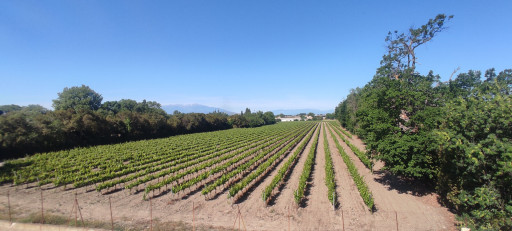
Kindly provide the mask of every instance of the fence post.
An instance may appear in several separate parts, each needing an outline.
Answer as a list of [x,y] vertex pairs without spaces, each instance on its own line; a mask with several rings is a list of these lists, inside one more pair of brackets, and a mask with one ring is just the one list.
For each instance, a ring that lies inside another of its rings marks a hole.
[[150,204],[150,230],[152,231],[152,202],[151,197],[149,198]]
[[111,197],[109,197],[110,212],[111,218],[111,227],[112,231],[114,230],[113,219],[112,209],[111,202]]
[[341,209],[341,213],[342,223],[342,230],[344,231],[345,230],[344,225],[344,216],[343,209]]
[[[85,225],[82,214],[80,209],[79,204],[77,199],[75,199],[76,203],[77,210],[79,213],[81,219],[82,225],[82,227],[85,227]],[[75,195],[76,197],[76,194]]]
[[195,205],[193,201],[193,211],[192,209],[193,215],[193,231],[195,231]]
[[7,194],[8,200],[8,205],[9,219],[10,223],[12,224],[11,210],[10,207],[10,194],[8,190]]
[[44,198],[43,200],[43,195],[42,188],[40,192],[41,196],[41,210],[42,220],[42,224],[44,224],[44,209],[43,202]]
[[332,199],[333,197],[332,201],[333,207],[333,211],[335,211],[335,193],[333,190],[333,194]]
[[395,214],[396,226],[396,230],[399,231],[399,227],[397,215],[397,213],[395,210]]
[[75,190],[75,196],[74,207],[75,205],[77,209],[75,211],[75,227],[77,227],[77,223],[78,209],[77,194]]
[[291,220],[290,207],[288,207],[288,230],[291,231]]

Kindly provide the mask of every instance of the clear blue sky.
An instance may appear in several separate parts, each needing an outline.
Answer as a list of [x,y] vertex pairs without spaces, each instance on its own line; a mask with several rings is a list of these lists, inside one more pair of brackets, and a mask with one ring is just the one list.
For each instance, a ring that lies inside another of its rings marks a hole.
[[364,86],[373,76],[385,49],[385,37],[388,31],[406,31],[409,27],[422,25],[439,13],[456,16],[448,25],[449,29],[441,33],[431,42],[417,49],[419,72],[426,73],[431,69],[446,81],[455,68],[460,67],[460,73],[471,69],[484,71],[494,66],[498,71],[512,67],[512,1],[284,1],[193,0],[173,1],[91,1],[2,0],[0,6],[0,104],[39,104],[51,109],[52,101],[63,88],[85,84],[103,96],[104,101],[126,99],[157,101],[163,105],[197,103],[237,111],[249,107],[254,110],[295,109],[301,108],[332,109],[346,96],[351,88]]

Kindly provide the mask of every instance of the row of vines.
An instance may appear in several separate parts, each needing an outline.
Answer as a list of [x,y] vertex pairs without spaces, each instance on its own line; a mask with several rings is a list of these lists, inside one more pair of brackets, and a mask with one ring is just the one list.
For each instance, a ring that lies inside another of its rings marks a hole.
[[[325,153],[325,183],[328,190],[327,198],[336,209],[337,203],[335,173],[336,167],[333,162],[328,142],[328,130],[349,170],[363,199],[369,208],[373,208],[373,200],[370,192],[354,165],[339,143],[334,132],[340,137],[365,164],[368,160],[343,136],[348,134],[335,122],[320,123],[316,122],[292,122],[248,129],[236,129],[171,137],[167,138],[72,149],[63,151],[38,154],[22,159],[8,161],[0,169],[0,183],[11,183],[15,185],[35,185],[44,188],[60,187],[67,189],[86,187],[86,191],[95,190],[104,194],[124,190],[131,192],[143,192],[143,199],[164,193],[181,194],[199,191],[209,200],[226,191],[232,202],[247,194],[252,186],[259,183],[276,169],[271,181],[265,186],[261,196],[267,205],[285,183],[285,179],[292,173],[302,155],[306,155],[297,187],[293,192],[295,201],[299,205],[304,201],[306,188],[311,177],[318,148],[319,136],[323,136],[323,149]],[[305,148],[309,143],[310,149]]]

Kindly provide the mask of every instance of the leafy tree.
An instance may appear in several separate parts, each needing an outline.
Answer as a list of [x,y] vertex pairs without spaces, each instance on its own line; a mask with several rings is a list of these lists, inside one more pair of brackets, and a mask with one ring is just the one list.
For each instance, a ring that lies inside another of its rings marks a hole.
[[268,111],[263,114],[263,119],[265,123],[265,124],[269,125],[270,124],[275,124],[276,122],[275,116],[273,112],[269,111]]
[[22,109],[22,107],[18,105],[10,104],[12,105],[1,105],[0,108],[0,115],[13,111],[18,111]]
[[512,186],[512,136],[512,99],[510,95],[502,94],[503,91],[510,91],[510,86],[495,80],[484,88],[475,89],[469,97],[459,97],[448,103],[444,109],[445,119],[435,134],[439,142],[440,166],[438,190],[447,203],[455,207],[458,211],[471,218],[471,225],[475,225],[480,228],[495,230],[499,229],[506,230],[512,230]]
[[436,34],[446,29],[445,22],[451,20],[453,16],[447,16],[443,14],[438,14],[434,19],[430,19],[426,24],[418,28],[410,28],[408,33],[399,33],[398,31],[390,32],[386,38],[388,53],[383,58],[381,64],[388,69],[388,74],[396,79],[398,79],[400,75],[404,70],[408,70],[414,72],[416,66],[417,60],[415,49],[420,46],[428,42],[434,38]]
[[424,76],[414,71],[417,59],[414,49],[428,41],[445,28],[443,23],[452,18],[439,14],[435,19],[431,19],[427,24],[417,29],[410,29],[408,34],[390,33],[386,39],[389,51],[383,58],[382,65],[372,80],[359,91],[353,92],[335,108],[335,115],[342,125],[365,139],[368,155],[385,162],[385,168],[398,175],[422,179],[435,184],[443,202],[457,210],[461,218],[472,228],[484,230],[512,230],[512,164],[512,101],[510,97],[512,86],[512,69],[505,70],[496,75],[495,69],[487,70],[481,82],[481,71],[470,71],[460,74],[453,80],[440,83],[440,77],[431,72]]
[[327,113],[326,115],[326,119],[335,119],[335,114],[333,113]]
[[79,87],[66,88],[60,93],[58,93],[58,98],[53,101],[53,106],[55,110],[63,110],[72,109],[76,111],[81,110],[92,110],[94,111],[99,109],[101,105],[102,96],[91,89],[87,86],[83,85]]

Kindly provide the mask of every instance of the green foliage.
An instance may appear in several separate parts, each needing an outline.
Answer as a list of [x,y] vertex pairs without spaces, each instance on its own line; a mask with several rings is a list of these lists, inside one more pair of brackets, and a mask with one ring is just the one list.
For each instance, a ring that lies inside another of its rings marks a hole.
[[[359,192],[361,197],[367,206],[369,210],[373,212],[375,210],[375,206],[372,194],[367,185],[364,181],[364,179],[359,173],[356,166],[354,164],[350,158],[346,153],[343,148],[340,144],[338,140],[339,139],[334,138],[335,143],[338,150],[349,171],[349,172],[353,179]],[[335,137],[334,133],[329,128],[329,131],[332,137]]]
[[306,187],[307,182],[310,177],[314,162],[315,159],[318,142],[320,131],[318,131],[314,138],[312,146],[308,154],[306,161],[305,161],[302,173],[299,179],[299,183],[298,187],[294,192],[294,198],[296,203],[299,204],[301,203],[304,197],[304,194]]
[[[473,91],[470,96],[457,98],[449,102],[444,109],[446,116],[445,120],[435,134],[439,142],[440,171],[439,173],[438,190],[448,203],[454,206],[461,212],[468,215],[478,227],[484,227],[512,229],[511,222],[506,223],[504,217],[511,217],[512,213],[507,209],[512,200],[512,164],[512,113],[512,100],[510,96],[500,92],[511,90],[509,85],[495,81],[486,86]],[[492,197],[484,197],[484,193],[489,193]],[[488,199],[492,198],[492,203]]]
[[327,137],[327,134],[324,125],[323,130],[324,145],[325,159],[325,172],[326,176],[325,179],[325,183],[328,189],[327,198],[328,196],[328,201],[332,204],[334,208],[337,206],[337,202],[336,198],[337,198],[335,190],[336,186],[334,174],[334,165],[332,159]]
[[172,115],[168,115],[157,102],[144,100],[140,102],[129,99],[124,99],[117,101],[108,101],[101,104],[102,96],[86,86],[65,88],[54,102],[55,112],[38,105],[31,105],[22,107],[17,105],[0,105],[0,160],[18,157],[38,152],[58,150],[80,146],[114,143],[143,139],[165,137],[173,135],[229,129],[233,127],[255,127],[276,123],[275,118],[272,112],[261,112],[251,113],[249,108],[244,116],[237,115],[229,116],[224,113],[215,112],[207,114],[197,113],[176,113]]
[[[17,185],[36,182],[40,185],[52,184],[58,186],[72,185],[77,188],[95,184],[98,191],[113,188],[120,188],[131,189],[147,182],[154,181],[145,187],[146,194],[169,184],[181,182],[172,186],[173,192],[178,192],[200,182],[207,177],[222,172],[222,179],[233,172],[233,176],[237,176],[242,173],[257,168],[268,158],[270,153],[277,149],[279,155],[302,139],[314,127],[314,123],[283,123],[277,125],[251,129],[234,129],[223,131],[176,136],[168,138],[147,140],[111,145],[105,145],[54,152],[37,154],[26,158],[8,161],[0,169],[0,183],[12,182]],[[186,180],[184,176],[194,176]]]
[[417,60],[415,49],[420,46],[428,42],[434,38],[436,34],[446,29],[445,22],[451,20],[454,16],[447,16],[443,14],[438,14],[434,19],[430,19],[427,23],[417,28],[410,28],[407,33],[399,33],[398,31],[390,32],[386,38],[388,53],[383,58],[381,62],[382,66],[389,70],[387,73],[390,78],[398,79],[402,71],[406,70],[406,72],[411,73],[414,71]]
[[445,203],[456,209],[465,223],[476,229],[489,230],[510,230],[512,213],[511,199],[512,171],[512,136],[512,103],[510,99],[512,84],[512,70],[508,69],[496,74],[494,68],[486,71],[482,82],[481,71],[470,71],[458,75],[455,79],[444,82],[439,81],[440,77],[431,72],[424,76],[415,72],[416,55],[415,48],[429,41],[445,28],[445,23],[452,18],[441,14],[419,28],[412,28],[406,33],[389,33],[386,39],[388,43],[388,52],[383,58],[381,65],[373,79],[364,88],[354,90],[336,107],[335,115],[342,125],[365,140],[368,154],[385,162],[385,168],[398,175],[435,182],[437,190]]
[[278,171],[277,175],[273,178],[270,184],[266,187],[265,188],[262,194],[262,198],[267,204],[270,199],[273,191],[278,185],[282,181],[286,174],[290,173],[292,169],[291,167],[295,164],[298,159],[299,155],[303,152],[307,144],[310,140],[314,133],[316,129],[312,129],[310,133],[309,134],[296,149],[294,153],[292,155]]
[[100,108],[103,97],[88,87],[88,86],[83,85],[79,87],[66,88],[60,93],[58,93],[58,98],[53,101],[53,106],[55,110],[63,110],[72,109],[76,111],[81,110],[92,110],[94,111]]
[[12,104],[10,105],[0,105],[0,115],[10,112],[15,111],[19,111],[23,108],[21,106]]
[[339,132],[341,131],[339,130],[344,131],[342,129],[335,125],[330,125],[335,128],[334,129],[334,130],[343,141],[344,142],[347,144],[352,151],[361,161],[368,169],[372,170],[373,163],[372,162],[366,155],[365,153],[361,151],[355,146]]
[[275,117],[273,113],[274,112],[267,112],[263,113],[262,111],[260,111],[253,113],[252,114],[250,108],[246,108],[245,113],[241,112],[241,114],[236,114],[229,117],[229,122],[233,127],[238,128],[257,127],[265,125],[274,124],[276,123]]
[[[259,177],[272,166],[278,163],[277,160],[285,157],[285,155],[305,137],[308,131],[307,129],[305,132],[298,136],[284,147],[282,148],[265,161],[259,164],[255,170],[251,171],[252,172],[241,180],[241,181],[230,187],[228,197],[233,197],[239,192],[246,187],[257,178]],[[315,130],[313,129],[309,129],[310,131]]]

